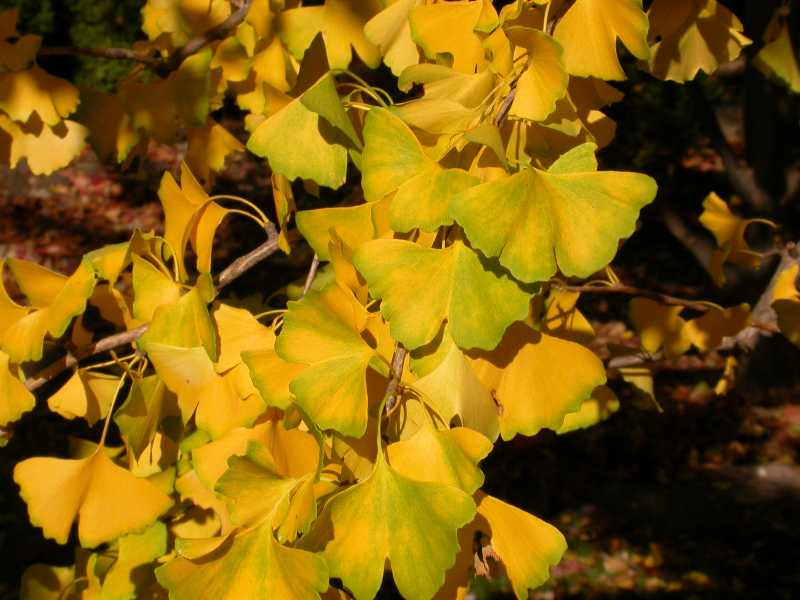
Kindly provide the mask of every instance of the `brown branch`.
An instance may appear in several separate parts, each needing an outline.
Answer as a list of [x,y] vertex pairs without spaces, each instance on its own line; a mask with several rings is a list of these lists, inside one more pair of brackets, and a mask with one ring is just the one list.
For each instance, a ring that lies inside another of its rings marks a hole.
[[392,357],[391,366],[390,380],[387,386],[385,395],[386,399],[386,413],[390,412],[395,405],[398,390],[402,376],[403,367],[406,355],[406,351],[399,342],[396,346]]
[[702,312],[706,312],[711,308],[708,303],[680,298],[637,287],[619,284],[609,286],[598,286],[594,285],[572,286],[569,285],[565,286],[554,285],[554,287],[568,291],[583,293],[617,294],[641,296],[654,300],[666,305],[679,306]]
[[126,60],[141,63],[153,68],[163,77],[177,69],[186,58],[193,55],[212,42],[225,38],[240,24],[245,20],[253,0],[234,0],[230,3],[237,8],[222,22],[190,40],[171,55],[164,58],[159,58],[127,48],[96,48],[74,47],[49,47],[41,48],[38,53],[41,56],[86,56],[116,60]]
[[67,47],[59,46],[41,48],[38,53],[39,56],[72,56],[77,55],[118,60],[127,60],[144,64],[152,67],[156,67],[163,62],[159,59],[128,48],[101,48]]
[[[149,322],[134,329],[128,331],[117,333],[102,339],[73,353],[69,353],[44,368],[26,380],[25,385],[29,391],[34,391],[67,369],[77,366],[80,360],[101,354],[110,350],[132,343],[142,336],[148,330]],[[220,273],[216,287],[218,291],[228,285],[241,275],[278,250],[278,241],[277,232],[271,225],[268,229],[268,240],[250,252],[238,258]]]

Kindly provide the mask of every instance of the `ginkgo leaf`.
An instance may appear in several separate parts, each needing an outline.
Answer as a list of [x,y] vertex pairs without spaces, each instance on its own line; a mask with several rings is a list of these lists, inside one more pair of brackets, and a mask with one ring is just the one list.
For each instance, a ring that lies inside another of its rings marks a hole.
[[800,266],[794,264],[781,272],[777,279],[773,292],[771,305],[777,315],[778,326],[786,338],[796,345],[800,346],[800,294],[796,286]]
[[483,485],[484,477],[477,464],[490,453],[493,446],[492,442],[481,434],[468,428],[460,427],[438,431],[427,422],[411,439],[390,444],[387,448],[388,459],[393,468],[399,473],[410,479],[442,483],[459,488],[470,495]]
[[442,169],[437,162],[426,156],[417,138],[403,121],[389,112],[375,109],[370,111],[366,119],[364,130],[364,150],[362,158],[362,184],[367,201],[376,201],[396,190],[390,209],[390,219],[394,230],[403,232],[419,226],[426,231],[433,231],[439,226],[453,223],[448,214],[449,200],[453,195],[474,185],[479,181],[460,169]]
[[[625,172],[596,172],[595,145],[588,143],[577,147],[562,156],[546,171],[528,167],[513,175],[471,188],[451,199],[450,212],[463,228],[472,244],[489,256],[495,256],[522,282],[546,281],[559,269],[567,276],[587,277],[609,263],[617,251],[618,241],[633,234],[639,210],[655,198],[656,183],[647,175]],[[487,222],[486,210],[491,210],[492,219]]]
[[173,303],[160,306],[155,310],[152,320],[145,334],[141,336],[137,342],[140,348],[147,352],[151,344],[155,343],[188,348],[202,346],[211,359],[216,359],[218,354],[218,338],[216,330],[205,303],[202,299],[197,288],[192,288]]
[[222,495],[227,504],[233,523],[240,526],[252,527],[267,519],[274,529],[279,524],[278,519],[285,515],[292,490],[297,486],[299,480],[283,477],[275,471],[275,466],[271,455],[265,449],[261,449],[255,442],[250,442],[245,457],[233,456],[228,461],[228,469],[216,483],[215,491]]
[[81,89],[81,103],[77,114],[78,120],[88,128],[88,140],[92,147],[101,159],[106,160],[113,159],[120,163],[125,161],[131,152],[140,141],[142,131],[135,129],[131,116],[126,109],[124,96],[104,92],[92,89]]
[[466,355],[453,341],[446,327],[441,339],[432,352],[430,346],[423,346],[411,354],[411,368],[419,378],[413,384],[413,388],[423,393],[427,404],[432,405],[446,423],[451,423],[454,417],[458,416],[462,425],[483,434],[493,442],[499,434],[498,408],[487,389],[482,384],[474,372]]
[[625,76],[617,56],[616,41],[618,37],[628,50],[636,57],[642,60],[649,59],[650,51],[647,41],[649,23],[647,16],[642,9],[642,0],[576,0],[559,21],[554,30],[554,36],[564,49],[564,60],[567,70],[571,75],[584,76],[592,76],[607,80],[624,80]]
[[57,125],[77,108],[79,100],[78,90],[68,81],[52,76],[37,66],[33,66],[29,69],[21,71],[7,71],[0,74],[0,108],[14,121],[25,124],[35,112],[44,124],[51,126]]
[[152,441],[163,419],[167,417],[180,415],[174,394],[168,390],[161,379],[156,374],[140,378],[134,378],[127,397],[125,401],[114,414],[114,421],[136,457],[140,456]]
[[45,457],[35,457],[18,462],[14,470],[14,480],[21,489],[21,495],[27,504],[31,523],[43,529],[44,535],[62,544],[66,543],[73,522],[78,518],[78,536],[82,546],[91,547],[145,527],[166,511],[172,504],[170,498],[151,483],[114,464],[104,451],[98,450],[89,457],[75,460]]
[[116,396],[120,386],[120,377],[84,369],[77,369],[67,382],[47,400],[50,409],[68,420],[77,417],[84,418],[92,427],[99,420],[105,417]]
[[476,506],[469,496],[457,488],[442,484],[410,480],[394,470],[380,452],[371,476],[334,497],[326,506],[322,519],[328,517],[332,526],[332,538],[325,547],[324,554],[332,576],[341,578],[345,586],[357,599],[374,597],[380,587],[386,559],[390,562],[393,577],[401,596],[413,599],[431,597],[444,581],[444,571],[452,565],[457,551],[457,529],[471,520]]
[[712,306],[704,315],[691,320],[686,323],[686,334],[694,345],[704,353],[719,347],[725,337],[734,336],[750,325],[752,318],[749,305],[744,303],[739,305],[725,309]]
[[577,308],[577,302],[581,293],[563,290],[551,289],[544,303],[544,312],[540,321],[542,329],[545,333],[587,345],[595,339],[595,333],[591,324]]
[[82,262],[72,275],[67,277],[51,271],[32,262],[9,258],[6,262],[20,288],[28,298],[35,309],[15,322],[6,329],[3,339],[3,348],[13,362],[22,362],[28,360],[37,360],[41,358],[44,338],[48,333],[55,338],[62,336],[71,322],[73,317],[84,312],[87,302],[93,291],[97,277],[88,262]]
[[508,32],[510,39],[517,46],[523,48],[527,57],[527,66],[518,80],[515,95],[509,111],[509,115],[533,121],[543,121],[555,110],[556,102],[566,94],[569,80],[562,57],[563,51],[560,45],[550,36],[543,32],[527,28],[516,28]]
[[9,423],[18,420],[22,414],[34,408],[35,404],[35,399],[33,395],[13,372],[9,364],[9,355],[0,350],[0,427],[4,427]]
[[5,260],[0,259],[0,340],[9,327],[24,317],[31,311],[30,307],[19,305],[10,297],[4,283],[5,279]]
[[365,64],[371,68],[377,67],[380,61],[380,50],[366,37],[363,29],[366,23],[380,11],[381,5],[375,0],[325,0],[324,5],[295,8],[284,11],[280,14],[281,37],[292,54],[300,60],[317,34],[321,34],[325,46],[328,62],[332,68],[345,69],[350,65],[352,58],[351,47]]
[[250,426],[263,411],[264,407],[260,397],[256,394],[244,396],[237,387],[235,373],[231,371],[223,375],[218,374],[205,349],[201,347],[183,348],[157,343],[150,343],[147,352],[159,376],[171,391],[177,394],[184,423],[196,412],[195,420],[199,428],[209,433],[213,439],[217,439],[233,428]]
[[199,271],[209,273],[211,265],[211,250],[216,229],[227,213],[226,209],[211,201],[186,164],[181,163],[181,181],[180,188],[169,172],[164,172],[159,189],[159,198],[164,209],[165,227],[164,237],[173,253],[181,278],[185,280],[187,276],[184,261],[185,246],[190,239],[197,255],[197,266]]
[[752,43],[743,33],[743,25],[733,13],[715,0],[656,0],[648,10],[650,27],[649,38],[656,41],[652,44],[648,67],[651,73],[660,79],[684,82],[694,79],[699,71],[712,74],[719,65],[736,59],[744,47]]
[[274,406],[281,409],[287,409],[294,400],[290,387],[291,381],[305,369],[307,365],[288,362],[280,358],[274,350],[270,349],[242,352],[242,358],[249,370],[252,381],[267,406]]
[[[423,99],[430,100],[447,100],[471,109],[478,108],[494,90],[497,83],[495,75],[487,69],[477,73],[464,73],[442,65],[425,63],[408,68],[398,79],[398,87],[404,91],[410,91],[413,84],[421,84],[424,89]],[[404,106],[396,104],[393,109]]]
[[247,310],[220,303],[214,311],[213,316],[219,335],[220,352],[216,365],[217,372],[224,372],[242,362],[242,353],[274,348],[275,334],[272,329],[263,325]]
[[595,388],[606,381],[605,370],[601,361],[593,352],[579,344],[537,332],[524,323],[516,323],[509,328],[499,346],[492,352],[472,353],[474,371],[485,387],[491,391],[499,406],[500,431],[504,441],[513,438],[516,434],[533,435],[543,428],[558,430],[567,414],[577,411]]
[[192,37],[203,33],[220,23],[228,17],[231,5],[223,0],[147,0],[141,11],[142,15],[142,29],[151,40],[157,39],[161,34],[168,33],[174,46],[180,46],[184,44]]
[[786,6],[777,9],[764,34],[765,44],[753,59],[753,64],[764,73],[779,80],[793,92],[800,93],[800,68],[790,33],[787,12],[790,7]]
[[115,562],[106,573],[102,585],[102,600],[127,600],[131,598],[144,597],[147,591],[155,582],[152,566],[156,560],[167,552],[167,528],[163,523],[157,522],[140,533],[132,533],[120,538],[118,542],[118,554]]
[[446,319],[454,341],[462,348],[494,348],[508,325],[525,317],[528,311],[530,295],[515,281],[495,270],[473,250],[459,241],[442,250],[421,247],[413,243],[401,240],[375,240],[362,245],[355,251],[353,262],[368,283],[373,296],[381,299],[381,312],[389,323],[392,336],[409,349],[415,349],[433,340]]
[[292,379],[290,387],[296,402],[321,429],[333,429],[346,435],[361,436],[366,430],[368,405],[366,371],[375,351],[359,335],[366,322],[366,312],[353,296],[336,285],[330,285],[321,292],[310,292],[300,301],[290,303],[274,349],[284,360],[309,366]]
[[413,40],[418,44],[428,58],[435,61],[443,55],[451,57],[453,69],[466,73],[482,71],[486,64],[485,53],[476,29],[479,25],[484,8],[483,0],[468,0],[455,2],[432,4],[424,4],[411,9],[409,21]]
[[328,570],[322,557],[313,553],[283,546],[276,541],[270,523],[264,523],[258,527],[232,536],[222,545],[210,554],[194,560],[181,557],[174,558],[156,570],[156,575],[160,584],[170,592],[170,598],[177,600],[194,600],[198,598],[212,597],[221,600],[239,600],[243,598],[279,598],[289,600],[303,600],[319,598],[319,594],[328,588]]
[[115,244],[109,244],[95,250],[90,251],[84,255],[85,260],[90,263],[99,278],[107,281],[112,285],[116,282],[123,270],[130,265],[132,259],[131,254],[131,242],[122,242]]
[[615,393],[608,386],[602,385],[594,390],[589,398],[584,401],[578,411],[566,415],[561,426],[555,433],[563,434],[593,426],[609,417],[619,409],[620,403]]
[[0,112],[0,135],[3,131],[10,137],[10,147],[8,151],[8,164],[12,167],[16,166],[20,160],[25,159],[32,173],[36,175],[48,174],[66,166],[79,155],[85,146],[89,131],[81,124],[71,120],[63,120],[53,127],[44,124],[35,116],[26,123],[16,123]]
[[745,231],[750,224],[757,223],[763,224],[773,228],[778,227],[772,222],[765,219],[744,219],[732,213],[724,200],[714,192],[710,192],[704,200],[703,205],[703,212],[699,218],[701,224],[713,234],[717,243],[718,249],[712,257],[710,271],[717,285],[723,285],[726,279],[723,268],[725,262],[727,262],[754,269],[760,266],[762,258],[762,254],[751,249],[745,239]]
[[[267,159],[272,170],[292,180],[297,178],[310,179],[323,186],[338,188],[343,184],[346,176],[348,147],[352,147],[357,137],[340,101],[332,75],[325,75],[298,97],[290,100],[286,106],[270,116],[254,130],[247,144],[247,148],[254,153]],[[331,126],[341,134],[337,136],[331,136]],[[320,7],[309,7],[295,10],[312,10]],[[288,139],[292,140],[291,144],[285,144]]]
[[300,211],[296,215],[296,223],[298,229],[320,259],[324,261],[330,260],[329,247],[331,240],[331,231],[335,232],[336,237],[350,247],[357,247],[362,243],[376,238],[385,233],[380,225],[380,213],[386,211],[386,202],[366,203],[353,206],[324,208]]
[[66,591],[73,587],[76,576],[74,566],[56,566],[41,564],[34,564],[25,569],[21,579],[19,592],[21,600],[73,600],[73,596],[63,595]]
[[418,49],[412,38],[409,20],[409,14],[413,7],[420,5],[423,0],[399,0],[386,7],[367,22],[364,27],[364,34],[369,41],[380,49],[385,64],[389,66],[395,76],[399,77],[407,67],[418,64],[420,58]]
[[565,538],[557,529],[548,523],[528,513],[489,495],[479,494],[477,508],[478,514],[488,522],[491,530],[491,546],[503,563],[516,596],[520,599],[528,598],[528,590],[537,588],[550,578],[550,567],[559,563],[567,547]]
[[642,348],[647,351],[653,353],[662,348],[666,357],[673,358],[680,356],[688,350],[691,345],[691,339],[686,329],[686,321],[679,316],[683,309],[683,306],[670,306],[645,298],[633,298],[629,304],[630,318],[639,335]]
[[181,296],[181,286],[162,270],[158,268],[152,263],[134,254],[133,259],[132,281],[134,296],[132,307],[132,314],[134,318],[146,322],[152,320],[156,309],[160,306],[176,302]]
[[245,148],[242,143],[220,124],[212,119],[208,119],[203,127],[188,130],[188,143],[185,160],[191,172],[196,173],[202,181],[209,182],[211,178],[211,174],[219,172],[224,168],[226,158],[234,152],[243,152]]

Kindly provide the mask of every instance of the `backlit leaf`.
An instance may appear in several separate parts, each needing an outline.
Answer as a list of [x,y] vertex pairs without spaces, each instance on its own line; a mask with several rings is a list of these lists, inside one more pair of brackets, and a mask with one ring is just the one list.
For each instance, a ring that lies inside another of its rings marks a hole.
[[[596,172],[595,145],[584,144],[565,154],[546,171],[529,167],[513,175],[471,188],[451,199],[451,214],[464,229],[470,241],[488,256],[496,256],[520,281],[531,282],[548,280],[559,269],[567,276],[587,277],[610,262],[617,250],[618,241],[633,234],[639,210],[654,199],[656,191],[656,183],[646,175],[624,172]],[[487,211],[491,212],[492,219],[487,221]]]
[[787,339],[796,345],[800,346],[800,293],[796,287],[796,283],[800,270],[800,266],[795,264],[784,270],[779,276],[774,287],[771,306],[777,314],[778,327]]
[[404,240],[375,240],[362,245],[354,253],[354,264],[366,279],[373,297],[381,298],[381,312],[389,323],[392,336],[409,349],[415,349],[433,340],[446,320],[454,340],[460,347],[491,349],[499,342],[506,327],[515,321],[523,319],[527,314],[530,295],[506,275],[492,269],[476,252],[459,241],[442,250],[424,248]]
[[620,403],[615,393],[607,386],[601,385],[592,392],[591,397],[585,400],[578,411],[566,415],[561,426],[555,433],[563,434],[593,426],[607,419],[620,408]]
[[518,28],[509,32],[511,40],[518,46],[524,49],[527,60],[527,67],[518,80],[514,99],[509,110],[509,115],[535,121],[542,121],[554,111],[557,101],[566,94],[569,77],[564,67],[562,48],[554,39],[545,33],[534,29]]
[[412,38],[409,20],[409,13],[413,7],[420,4],[422,0],[398,0],[388,6],[368,21],[364,27],[364,33],[368,40],[380,49],[384,61],[390,68],[395,75],[399,77],[406,68],[419,62],[419,52]]
[[145,596],[147,592],[155,583],[152,567],[157,559],[167,553],[167,529],[163,523],[157,522],[142,532],[129,534],[119,539],[118,544],[118,552],[116,560],[105,575],[102,585],[102,600],[126,600]]
[[789,88],[793,93],[800,93],[800,68],[790,34],[787,11],[789,7],[785,6],[777,9],[764,34],[765,45],[756,55],[753,59],[753,64],[763,72],[776,78]]
[[686,329],[686,321],[679,316],[683,309],[683,306],[667,306],[646,298],[633,298],[629,305],[631,321],[639,334],[642,348],[648,352],[653,353],[662,348],[666,357],[671,358],[678,357],[688,350],[691,345],[691,339]]

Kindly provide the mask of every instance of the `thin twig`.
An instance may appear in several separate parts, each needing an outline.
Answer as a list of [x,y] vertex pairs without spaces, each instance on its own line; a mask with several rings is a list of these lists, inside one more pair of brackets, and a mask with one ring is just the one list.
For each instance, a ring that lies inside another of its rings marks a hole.
[[[73,353],[69,353],[44,368],[26,380],[25,385],[29,391],[34,391],[67,369],[77,366],[80,360],[101,354],[118,347],[132,343],[142,336],[147,330],[149,322],[134,329],[128,331],[117,333],[101,339],[94,343]],[[220,274],[216,287],[218,291],[278,250],[278,237],[275,228],[270,225],[268,229],[268,240],[250,252],[236,259]]]
[[306,277],[301,297],[305,296],[311,287],[315,278],[320,262],[318,255],[315,252],[313,259]]
[[386,399],[385,406],[386,414],[391,411],[395,404],[398,390],[402,376],[404,362],[407,352],[399,342],[395,347],[391,362],[391,369],[390,380],[387,386],[385,395]]
[[55,46],[41,48],[38,53],[39,56],[72,56],[77,55],[118,60],[127,60],[144,64],[152,67],[156,67],[163,62],[162,60],[150,55],[144,54],[135,50],[126,48],[96,48],[74,47]]
[[618,294],[640,296],[655,300],[665,305],[680,306],[702,312],[707,312],[712,306],[705,302],[684,299],[632,286],[618,284],[609,286],[592,285],[574,286],[554,286],[567,291],[583,293]]

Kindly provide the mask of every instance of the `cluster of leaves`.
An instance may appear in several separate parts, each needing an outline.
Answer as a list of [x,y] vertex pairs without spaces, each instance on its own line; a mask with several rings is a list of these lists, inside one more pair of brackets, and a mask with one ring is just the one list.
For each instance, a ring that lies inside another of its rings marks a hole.
[[[656,183],[644,174],[599,171],[595,151],[611,142],[615,124],[600,110],[623,95],[606,81],[623,79],[618,39],[644,70],[661,79],[685,81],[737,57],[748,41],[737,18],[714,0],[656,0],[645,13],[640,0],[516,0],[498,12],[489,1],[337,0],[306,7],[295,1],[148,0],[142,11],[145,40],[130,55],[139,62],[112,93],[80,93],[35,65],[40,39],[16,33],[16,13],[0,14],[0,129],[0,153],[13,165],[25,157],[33,172],[49,172],[71,161],[87,138],[99,156],[125,163],[144,150],[149,138],[165,144],[189,139],[179,182],[167,172],[158,191],[165,215],[164,236],[137,231],[130,241],[91,251],[69,278],[16,258],[3,263],[26,303],[19,304],[0,286],[0,425],[6,427],[36,404],[21,367],[40,360],[47,341],[67,338],[86,355],[130,345],[104,361],[80,365],[46,404],[62,417],[102,425],[98,441],[80,440],[69,458],[35,457],[20,462],[13,473],[34,524],[59,543],[67,543],[75,525],[76,559],[73,567],[32,566],[22,579],[23,598],[129,598],[168,593],[170,597],[373,597],[388,567],[400,593],[409,598],[463,597],[472,575],[504,571],[519,598],[545,581],[567,547],[561,533],[547,522],[479,491],[485,478],[478,465],[497,441],[548,429],[564,432],[596,423],[618,407],[602,361],[588,347],[595,333],[576,307],[580,291],[620,285],[609,266],[621,240],[633,234],[640,210],[656,197]],[[211,275],[214,232],[228,215],[250,218],[262,226],[268,238],[256,257],[291,250],[290,219],[316,254],[304,291],[286,307],[254,314],[219,296],[231,273]],[[750,309],[639,297],[630,306],[645,351],[675,357],[694,347],[707,352],[751,325]],[[271,172],[278,231],[259,207],[241,198],[205,192],[228,154],[246,149],[265,159]],[[721,246],[717,262],[754,266],[761,258],[746,246],[743,222],[711,195],[703,219]],[[342,205],[296,212],[290,183],[298,178],[312,192],[344,186],[351,168],[361,175]],[[784,272],[773,293],[780,326],[797,343],[800,299],[794,284],[796,269]],[[402,104],[349,69],[356,56],[369,70],[388,65],[401,90],[422,92]],[[246,146],[220,125],[212,115],[229,97],[245,112]],[[775,41],[761,56],[764,66],[793,86],[776,15]],[[104,340],[84,316],[89,306],[120,333]],[[687,321],[679,315],[686,306],[705,314]],[[111,427],[117,428],[122,446],[106,444]],[[567,283],[595,277],[582,287]]]

